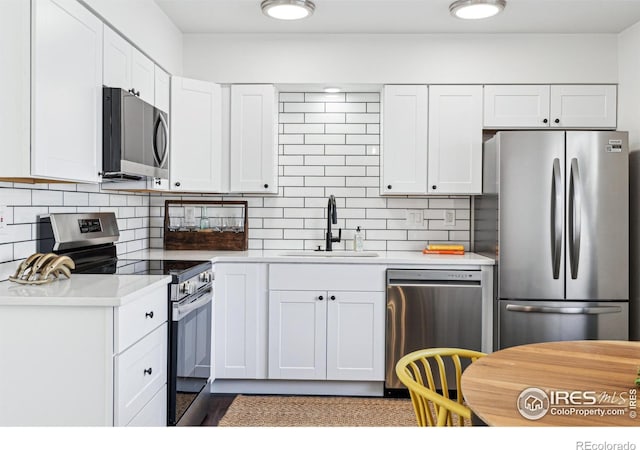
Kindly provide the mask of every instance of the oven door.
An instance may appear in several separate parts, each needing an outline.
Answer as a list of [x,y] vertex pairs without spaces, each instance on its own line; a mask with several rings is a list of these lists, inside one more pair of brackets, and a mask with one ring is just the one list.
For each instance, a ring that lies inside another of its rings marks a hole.
[[209,393],[208,382],[210,376],[212,294],[212,288],[209,286],[178,302],[173,302],[171,306],[171,314],[172,320],[169,346],[170,352],[169,358],[168,403],[168,425],[199,425],[206,415],[207,403]]

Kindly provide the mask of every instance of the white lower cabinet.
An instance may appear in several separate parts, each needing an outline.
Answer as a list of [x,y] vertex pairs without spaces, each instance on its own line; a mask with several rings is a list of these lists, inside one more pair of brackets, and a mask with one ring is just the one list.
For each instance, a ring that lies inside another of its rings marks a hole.
[[166,387],[167,379],[167,323],[163,325],[142,339],[142,340],[115,357],[114,372],[115,387],[114,392],[115,417],[118,419],[115,425],[122,426],[127,425],[145,406],[161,388]]
[[384,379],[384,292],[314,291],[271,291],[269,302],[269,379],[295,379],[375,381]]
[[103,306],[24,306],[16,305],[0,307],[0,368],[12,368],[8,370],[0,369],[0,426],[167,426],[167,318],[168,288],[163,285],[119,307]]
[[215,273],[213,349],[214,373],[216,379],[265,379],[267,375],[266,365],[267,349],[267,290],[266,285],[267,265],[256,263],[217,263],[214,269]]

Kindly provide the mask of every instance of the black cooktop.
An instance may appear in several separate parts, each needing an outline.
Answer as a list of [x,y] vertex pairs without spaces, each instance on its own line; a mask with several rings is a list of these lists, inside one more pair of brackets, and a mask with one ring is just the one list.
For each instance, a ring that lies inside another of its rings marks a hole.
[[180,283],[203,272],[211,269],[212,265],[210,261],[160,260],[117,259],[116,259],[100,264],[96,264],[80,268],[74,272],[79,273],[87,274],[150,275],[172,275],[172,283]]

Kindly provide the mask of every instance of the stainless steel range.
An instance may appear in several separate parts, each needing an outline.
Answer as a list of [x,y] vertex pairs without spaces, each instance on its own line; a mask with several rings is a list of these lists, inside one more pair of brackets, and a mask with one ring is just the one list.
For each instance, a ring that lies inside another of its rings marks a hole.
[[52,252],[69,256],[73,259],[76,265],[75,273],[95,274],[144,275],[148,274],[171,275],[172,279],[168,289],[170,325],[168,348],[167,425],[200,425],[207,414],[210,374],[213,278],[211,261],[152,260],[118,259],[115,244],[119,237],[117,222],[114,213],[61,214],[51,214],[40,218],[38,229],[39,252]]

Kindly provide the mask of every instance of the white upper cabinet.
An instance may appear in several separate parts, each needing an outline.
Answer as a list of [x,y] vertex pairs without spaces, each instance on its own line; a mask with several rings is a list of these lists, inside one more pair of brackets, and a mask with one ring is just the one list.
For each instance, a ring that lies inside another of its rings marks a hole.
[[222,138],[222,110],[221,87],[217,84],[173,76],[171,80],[171,96],[172,114],[170,122],[170,140],[171,144],[170,167],[170,190],[198,192],[222,192],[225,174],[227,170],[223,161]]
[[617,90],[615,85],[486,85],[484,89],[484,127],[491,129],[518,128],[546,128],[551,127],[566,128],[615,129],[617,124],[616,112],[617,108]]
[[108,87],[114,87],[128,90],[132,88],[131,73],[132,75],[133,50],[133,46],[117,33],[105,24],[104,29],[104,56],[103,79],[103,84]]
[[155,87],[154,85],[155,93],[155,107],[169,114],[170,104],[170,75],[163,70],[159,67],[155,65]]
[[617,125],[616,108],[617,89],[615,85],[551,85],[551,94],[550,121],[552,127],[571,128],[598,128],[615,129]]
[[75,0],[41,0],[32,3],[32,78],[31,94],[32,114],[31,157],[32,175],[36,177],[85,182],[98,182],[101,169],[102,139],[103,28],[102,22],[88,10]]
[[428,194],[478,194],[482,192],[482,86],[474,85],[472,86],[431,86],[429,98],[429,140],[428,163]]
[[133,47],[132,70],[131,81],[132,87],[135,91],[136,95],[149,104],[155,105],[154,99],[155,93],[155,65],[153,61],[148,58],[138,50]]
[[486,85],[484,89],[484,128],[502,128],[506,127],[517,128],[549,127],[550,85]]
[[381,194],[425,194],[427,190],[427,157],[428,135],[428,87],[424,85],[384,85],[382,104]]
[[129,42],[108,26],[104,24],[104,53],[103,84],[108,87],[117,87],[134,93],[146,102],[168,112],[169,108],[169,75],[161,69],[150,59],[137,49]]
[[277,127],[278,105],[276,88],[272,85],[232,85],[231,90],[230,140],[230,188],[232,192],[255,193],[277,193],[278,162],[277,141],[278,131]]

